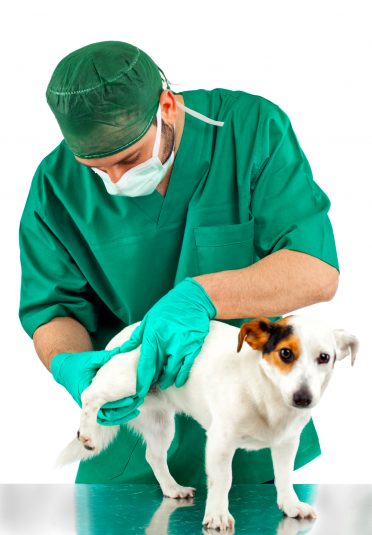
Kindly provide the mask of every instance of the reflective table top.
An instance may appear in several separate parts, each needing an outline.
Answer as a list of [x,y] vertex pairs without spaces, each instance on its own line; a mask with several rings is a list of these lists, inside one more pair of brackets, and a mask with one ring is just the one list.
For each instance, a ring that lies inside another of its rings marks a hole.
[[[184,499],[164,498],[158,485],[118,484],[114,485],[56,484],[2,484],[0,488],[0,535],[63,535],[67,534],[90,535],[142,535],[181,535],[212,534],[221,532],[202,527],[207,488],[197,488],[194,498]],[[229,494],[229,509],[235,520],[235,531],[226,531],[227,534],[295,535],[305,533],[316,535],[372,535],[372,485],[293,485],[300,500],[309,502],[316,508],[317,520],[295,519],[283,516],[276,503],[276,492],[273,484],[249,485],[233,485]]]

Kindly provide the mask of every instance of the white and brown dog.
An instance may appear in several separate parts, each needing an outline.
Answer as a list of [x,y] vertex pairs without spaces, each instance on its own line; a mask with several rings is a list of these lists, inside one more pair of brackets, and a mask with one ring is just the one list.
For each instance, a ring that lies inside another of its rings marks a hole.
[[[232,460],[237,447],[252,451],[271,447],[278,507],[289,517],[315,517],[315,511],[309,504],[299,501],[290,481],[301,432],[311,417],[311,410],[318,402],[329,381],[336,361],[345,358],[350,352],[353,365],[358,348],[357,337],[342,329],[335,329],[321,321],[301,315],[291,315],[273,322],[263,316],[243,324],[240,329],[219,321],[211,320],[209,333],[184,385],[178,388],[173,385],[165,390],[156,389],[149,392],[140,408],[140,414],[126,424],[142,435],[146,443],[146,459],[153,471],[165,496],[176,498],[190,497],[194,495],[195,488],[180,486],[170,474],[167,463],[167,452],[174,436],[174,415],[179,411],[193,417],[207,432],[205,462],[208,484],[208,492],[203,526],[220,530],[233,529],[235,521],[228,509],[228,495],[232,482]],[[82,394],[82,413],[78,436],[60,454],[56,466],[97,455],[111,443],[119,430],[119,426],[103,426],[95,422],[99,408],[107,402],[133,395],[136,390],[137,367],[141,346],[132,351],[116,355],[98,371],[90,386]],[[107,348],[114,348],[127,341],[138,322],[125,328],[112,339]]]

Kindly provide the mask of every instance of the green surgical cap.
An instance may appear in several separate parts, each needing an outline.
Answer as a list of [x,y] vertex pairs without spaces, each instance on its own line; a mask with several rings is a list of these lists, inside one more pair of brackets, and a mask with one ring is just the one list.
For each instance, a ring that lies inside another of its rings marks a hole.
[[47,101],[58,122],[66,142],[73,154],[84,159],[104,157],[121,151],[135,143],[146,134],[154,119],[159,105],[159,97],[164,88],[160,70],[169,89],[168,82],[163,72],[148,55],[137,47],[127,43],[118,41],[105,41],[88,45],[71,53],[60,61],[53,73],[46,92]]

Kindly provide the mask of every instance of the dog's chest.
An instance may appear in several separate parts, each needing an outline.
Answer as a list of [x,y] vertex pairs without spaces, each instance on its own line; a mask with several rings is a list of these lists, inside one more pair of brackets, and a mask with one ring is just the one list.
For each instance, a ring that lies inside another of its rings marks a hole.
[[271,414],[255,412],[250,414],[247,418],[240,420],[236,430],[236,437],[237,447],[250,450],[254,450],[269,447],[284,441],[288,437],[299,434],[304,425],[303,417],[288,418],[288,415]]

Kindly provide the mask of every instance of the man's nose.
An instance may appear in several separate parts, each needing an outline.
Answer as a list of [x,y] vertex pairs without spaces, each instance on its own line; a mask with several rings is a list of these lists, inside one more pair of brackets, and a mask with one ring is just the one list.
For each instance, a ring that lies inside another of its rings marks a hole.
[[114,184],[119,181],[122,176],[124,172],[122,168],[120,167],[114,167],[106,169],[106,173],[107,173],[112,183],[114,183]]

